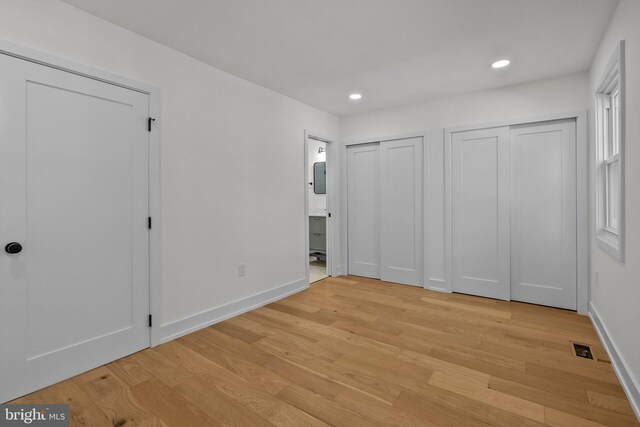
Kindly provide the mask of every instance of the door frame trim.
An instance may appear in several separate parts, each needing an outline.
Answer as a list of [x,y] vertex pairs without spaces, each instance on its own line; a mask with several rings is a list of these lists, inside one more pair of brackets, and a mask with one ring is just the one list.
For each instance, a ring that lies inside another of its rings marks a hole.
[[589,285],[589,262],[588,191],[588,110],[582,110],[564,113],[558,113],[526,118],[512,119],[481,124],[460,126],[445,128],[445,213],[445,246],[446,254],[445,259],[447,263],[445,270],[446,277],[445,292],[452,293],[453,289],[452,254],[451,191],[451,137],[453,133],[499,127],[521,125],[533,123],[566,119],[576,119],[576,170],[577,228],[577,312],[584,315],[588,315]]
[[161,304],[161,212],[160,197],[161,193],[160,180],[161,174],[160,151],[160,89],[154,86],[114,74],[43,52],[9,42],[5,40],[0,40],[0,54],[9,56],[94,80],[131,90],[149,95],[149,115],[156,120],[149,135],[149,214],[153,219],[153,225],[149,233],[149,308],[154,317],[154,321],[150,330],[150,347],[160,344]]
[[[307,287],[310,286],[309,249],[309,213],[308,180],[309,173],[308,156],[308,140],[311,139],[326,143],[326,187],[327,193],[326,201],[327,217],[326,219],[327,277],[336,276],[341,275],[341,269],[339,264],[340,258],[334,255],[337,253],[335,246],[336,238],[336,220],[334,212],[339,211],[339,204],[336,198],[337,190],[334,180],[335,170],[334,165],[338,163],[335,159],[335,151],[336,138],[325,136],[305,128],[304,133],[304,207],[305,253],[305,275]],[[331,219],[329,219],[328,213],[332,214]]]

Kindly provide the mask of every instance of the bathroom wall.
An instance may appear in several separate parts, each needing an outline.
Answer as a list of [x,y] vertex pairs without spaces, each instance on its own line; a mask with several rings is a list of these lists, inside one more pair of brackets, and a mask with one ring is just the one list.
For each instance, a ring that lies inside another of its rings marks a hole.
[[[326,151],[321,153],[318,152],[320,147],[326,150],[326,143],[312,139],[308,139],[308,153],[307,157],[308,165],[308,183],[314,183],[314,170],[313,165],[317,162],[326,162]],[[326,194],[315,194],[313,185],[308,185],[307,191],[309,203],[309,215],[319,215],[326,216],[327,200]]]

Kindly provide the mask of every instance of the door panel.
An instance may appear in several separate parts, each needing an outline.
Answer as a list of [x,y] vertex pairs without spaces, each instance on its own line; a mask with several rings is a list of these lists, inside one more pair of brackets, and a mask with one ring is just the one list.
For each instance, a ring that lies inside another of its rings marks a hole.
[[0,54],[0,171],[0,198],[3,202],[0,236],[4,241],[19,241],[25,249],[18,255],[0,254],[0,329],[2,377],[0,381],[0,401],[5,401],[69,377],[149,346],[147,318],[149,311],[148,240],[146,221],[148,214],[148,135],[145,124],[148,113],[148,95]]
[[348,147],[347,151],[348,199],[348,264],[349,274],[373,278],[380,278],[380,183],[379,179],[380,149],[379,144],[369,144],[357,146]]
[[418,286],[422,286],[422,150],[422,138],[412,138],[403,140],[383,141],[380,145],[381,201],[381,280]]
[[521,301],[576,310],[576,253],[576,151],[575,119],[531,124],[511,127],[511,148],[512,252],[511,262],[512,278],[511,287],[512,299]]
[[506,127],[452,133],[451,139],[451,151],[452,237],[453,291],[507,300],[509,299],[509,175],[509,131]]

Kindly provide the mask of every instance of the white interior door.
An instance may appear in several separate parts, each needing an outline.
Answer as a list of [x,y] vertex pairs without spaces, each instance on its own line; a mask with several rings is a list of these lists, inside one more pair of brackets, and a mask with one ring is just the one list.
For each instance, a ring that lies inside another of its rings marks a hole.
[[379,170],[380,164],[380,147],[378,143],[347,147],[347,177],[348,183],[347,194],[348,224],[348,266],[349,274],[373,278],[380,278],[380,178]]
[[510,294],[510,253],[509,162],[509,127],[494,128],[451,133],[451,185],[452,259],[453,291],[507,300]]
[[422,286],[422,150],[423,146],[422,137],[380,142],[381,229],[381,241],[380,245],[381,255],[381,280],[418,286]]
[[[6,401],[147,347],[149,343],[148,315],[149,311],[148,202],[148,135],[145,122],[148,115],[148,95],[0,54],[0,234],[2,245],[0,258],[0,401]],[[24,247],[21,253],[9,254],[3,249],[7,242],[18,242]]]
[[510,131],[511,157],[512,254],[511,259],[511,299],[575,310],[577,286],[576,271],[577,254],[576,239],[576,142],[575,119],[513,126]]

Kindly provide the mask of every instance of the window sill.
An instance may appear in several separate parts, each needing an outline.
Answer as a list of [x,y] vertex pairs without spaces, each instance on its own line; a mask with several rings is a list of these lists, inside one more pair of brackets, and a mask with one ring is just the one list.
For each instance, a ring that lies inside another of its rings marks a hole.
[[618,261],[620,262],[624,262],[624,256],[621,243],[621,240],[619,236],[605,229],[600,229],[596,234],[596,242],[598,247]]

